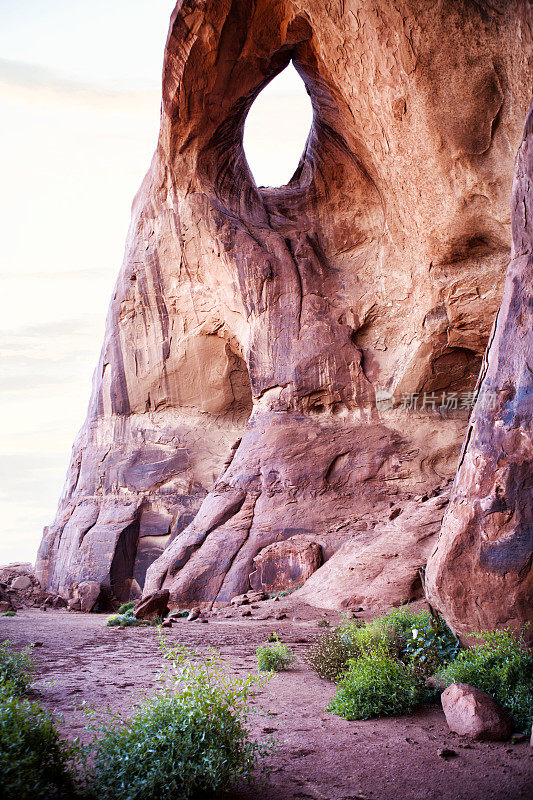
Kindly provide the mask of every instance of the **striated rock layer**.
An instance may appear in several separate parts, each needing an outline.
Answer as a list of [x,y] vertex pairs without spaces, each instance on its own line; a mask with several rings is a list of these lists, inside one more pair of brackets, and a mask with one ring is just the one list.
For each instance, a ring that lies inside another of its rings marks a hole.
[[[455,630],[463,634],[476,629],[491,629],[509,624],[518,629],[527,621],[533,624],[533,103],[527,118],[523,141],[517,156],[512,195],[513,247],[501,305],[481,372],[478,398],[471,417],[449,507],[444,518],[440,539],[427,565],[427,589],[429,599],[441,610]],[[524,633],[533,644],[532,625]]]
[[[528,0],[501,3],[407,0],[179,0],[171,19],[165,54],[160,136],[151,167],[135,200],[124,262],[112,301],[87,419],[77,440],[56,519],[44,534],[36,570],[43,585],[70,597],[82,582],[97,581],[103,601],[169,588],[171,604],[224,602],[247,589],[254,558],[268,545],[300,535],[318,540],[326,563],[312,575],[322,597],[337,580],[327,561],[345,544],[353,552],[370,547],[375,524],[412,498],[443,488],[453,475],[469,409],[469,401],[500,298],[509,251],[509,193],[513,161],[531,92],[533,10]],[[246,114],[258,93],[292,60],[306,85],[315,114],[302,160],[289,184],[276,189],[256,187],[243,154],[242,135]],[[418,515],[419,535],[409,527],[410,557],[396,572],[388,597],[399,603],[428,547],[427,526],[435,530],[435,507]],[[353,583],[335,601],[346,604],[366,591]],[[424,410],[412,410],[414,394]],[[309,590],[306,600],[324,602]]]

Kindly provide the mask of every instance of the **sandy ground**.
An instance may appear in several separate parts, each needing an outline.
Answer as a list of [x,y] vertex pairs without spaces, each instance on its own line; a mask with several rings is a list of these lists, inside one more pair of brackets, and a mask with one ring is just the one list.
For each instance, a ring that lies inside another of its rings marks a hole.
[[[469,743],[448,731],[440,706],[425,707],[413,716],[351,723],[324,711],[335,690],[330,682],[320,679],[302,663],[302,655],[317,631],[316,619],[261,620],[237,616],[231,619],[217,617],[207,624],[180,622],[167,631],[170,643],[181,643],[198,650],[214,646],[229,660],[232,669],[241,674],[258,669],[254,651],[274,629],[294,650],[298,658],[295,668],[275,676],[253,701],[264,709],[252,722],[253,735],[261,739],[274,735],[277,739],[277,750],[269,760],[272,770],[269,782],[250,787],[237,785],[227,800],[292,800],[300,797],[321,800],[510,800],[533,797],[533,752],[528,743]],[[8,638],[18,646],[40,643],[33,651],[37,671],[33,694],[37,700],[64,719],[63,728],[65,735],[86,737],[84,717],[77,707],[83,700],[128,712],[140,694],[153,689],[161,664],[154,628],[105,628],[105,616],[25,609],[12,618],[0,618],[0,639]],[[446,759],[438,754],[443,747],[456,751],[456,756]]]

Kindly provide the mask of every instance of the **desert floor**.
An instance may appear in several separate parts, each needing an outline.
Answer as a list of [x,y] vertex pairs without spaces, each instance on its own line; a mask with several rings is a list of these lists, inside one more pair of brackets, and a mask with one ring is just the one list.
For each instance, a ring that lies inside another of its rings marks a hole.
[[[467,742],[448,730],[440,705],[427,706],[411,717],[390,718],[350,723],[325,711],[335,687],[309,670],[301,660],[306,647],[317,633],[318,613],[296,614],[291,603],[276,603],[276,612],[287,611],[287,619],[279,620],[217,615],[206,624],[181,621],[166,632],[170,643],[181,643],[197,651],[213,646],[228,660],[228,668],[240,674],[257,670],[255,651],[273,630],[292,647],[298,658],[293,669],[274,676],[254,701],[259,710],[252,723],[253,735],[260,739],[277,737],[276,753],[268,759],[272,772],[267,782],[261,778],[255,786],[235,786],[227,800],[292,800],[300,797],[321,800],[423,800],[510,800],[533,797],[533,750],[525,740],[517,744]],[[140,695],[155,689],[161,661],[154,628],[107,628],[104,615],[25,609],[12,618],[0,618],[0,639],[8,638],[18,646],[38,643],[34,650],[37,677],[31,694],[50,710],[63,716],[62,728],[66,736],[88,738],[84,715],[78,707],[84,701],[127,713]],[[438,752],[445,748],[455,751],[456,755],[445,759]]]

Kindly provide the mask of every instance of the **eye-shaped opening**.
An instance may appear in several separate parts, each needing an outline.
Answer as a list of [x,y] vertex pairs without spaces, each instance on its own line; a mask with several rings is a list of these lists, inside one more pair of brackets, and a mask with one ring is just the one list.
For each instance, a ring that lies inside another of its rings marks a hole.
[[289,183],[298,166],[306,145],[313,119],[312,105],[304,83],[291,62],[287,67],[268,84],[255,100],[248,113],[244,127],[243,145],[248,165],[257,186],[272,187],[280,187]]

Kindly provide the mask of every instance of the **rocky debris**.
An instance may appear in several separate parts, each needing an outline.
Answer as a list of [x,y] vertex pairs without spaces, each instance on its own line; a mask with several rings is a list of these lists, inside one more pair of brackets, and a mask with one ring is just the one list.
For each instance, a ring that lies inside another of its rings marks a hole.
[[[481,371],[476,402],[470,420],[450,503],[443,521],[440,537],[427,565],[426,584],[428,599],[444,616],[451,627],[460,634],[510,625],[521,630],[526,622],[533,622],[533,501],[532,481],[533,469],[533,251],[533,102],[528,114],[522,143],[516,160],[511,203],[513,246],[500,308]],[[523,634],[533,645],[533,627],[530,623]]]
[[[519,0],[498,14],[488,3],[359,2],[355,14],[322,0],[205,3],[178,3],[172,17],[164,58],[160,134],[151,167],[135,199],[124,261],[114,292],[85,426],[76,441],[56,519],[44,533],[35,571],[45,590],[71,597],[73,585],[93,579],[118,599],[168,588],[172,604],[182,607],[226,602],[247,590],[255,556],[269,545],[301,534],[321,544],[325,563],[348,541],[352,557],[372,543],[375,525],[416,496],[425,497],[454,474],[473,389],[500,298],[509,250],[508,198],[513,160],[531,93],[532,6]],[[242,142],[244,118],[256,96],[292,59],[313,101],[314,119],[301,161],[287,187],[257,188],[246,162]],[[366,568],[355,569],[339,592],[337,567],[309,586],[306,600],[323,604],[329,589],[343,605],[389,586]],[[402,569],[403,549],[381,534],[379,565],[385,566],[387,552],[399,566],[388,574],[403,583],[391,596],[406,600],[413,566],[428,541],[422,518],[405,557],[413,560]]]
[[456,733],[474,740],[495,741],[507,740],[512,732],[512,720],[499,703],[486,693],[468,684],[453,683],[441,694],[441,701],[447,723],[451,730]]
[[27,562],[14,562],[0,566],[0,583],[11,584],[17,577],[25,577],[33,575],[33,567],[31,563]]
[[191,610],[187,617],[187,621],[193,621],[197,620],[200,616],[200,608],[196,607],[192,609]]
[[152,620],[158,617],[166,617],[168,610],[169,590],[159,590],[138,602],[133,609],[134,616],[140,620]]
[[0,615],[15,610],[11,597],[7,590],[0,584]]
[[252,590],[240,595],[237,595],[230,600],[230,605],[235,606],[246,605],[252,603],[260,602],[267,599],[268,596],[261,590]]
[[68,601],[67,606],[68,611],[81,611],[81,600],[78,598],[73,598]]
[[101,593],[101,585],[96,581],[83,581],[77,588],[77,592],[80,602],[82,612],[91,612],[97,604]]
[[254,571],[249,576],[250,585],[253,589],[262,590],[267,593],[298,588],[322,565],[322,548],[314,539],[308,536],[293,536],[286,540],[274,543],[261,550],[253,560]]

